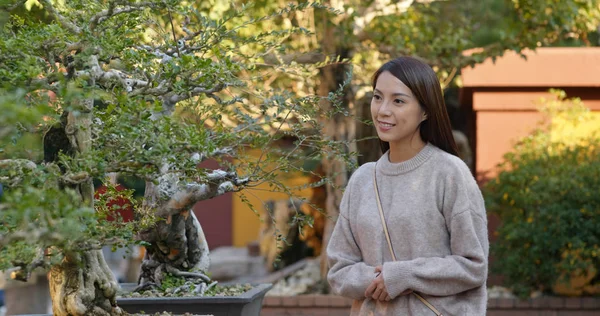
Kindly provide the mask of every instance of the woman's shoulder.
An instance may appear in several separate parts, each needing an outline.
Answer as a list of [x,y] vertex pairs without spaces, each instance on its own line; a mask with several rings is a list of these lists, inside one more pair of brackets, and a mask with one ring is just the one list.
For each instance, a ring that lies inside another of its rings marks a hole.
[[433,165],[437,168],[439,168],[439,172],[448,177],[452,178],[453,182],[464,181],[471,182],[475,182],[475,180],[470,169],[462,159],[439,148],[435,147],[434,163]]
[[439,148],[434,146],[435,150],[434,160],[435,160],[436,164],[444,169],[449,171],[464,172],[470,172],[469,168],[463,160],[459,157],[455,155],[449,153]]
[[436,160],[435,166],[439,168],[439,175],[442,175],[443,181],[438,181],[438,184],[447,188],[451,186],[451,190],[445,190],[450,196],[454,195],[454,198],[464,197],[463,201],[468,201],[470,210],[482,210],[477,212],[480,215],[485,214],[485,208],[482,195],[478,184],[470,169],[462,159],[456,156],[437,148],[438,153],[436,156],[437,162]]
[[372,178],[373,171],[375,167],[375,162],[368,162],[358,167],[352,174],[348,182],[347,188],[353,187],[353,186],[362,184]]
[[374,168],[376,164],[376,162],[368,162],[361,165],[354,171],[353,175],[356,174],[363,174],[372,173]]

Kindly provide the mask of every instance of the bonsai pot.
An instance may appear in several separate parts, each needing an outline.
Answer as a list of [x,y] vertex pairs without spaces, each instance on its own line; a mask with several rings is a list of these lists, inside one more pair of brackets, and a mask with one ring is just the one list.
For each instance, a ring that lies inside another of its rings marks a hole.
[[[165,312],[178,313],[182,314],[187,312],[194,314],[220,316],[259,316],[262,306],[262,302],[267,291],[272,288],[272,284],[259,284],[253,286],[251,289],[238,296],[185,297],[148,297],[126,298],[117,298],[117,305],[122,309],[130,313],[148,313]],[[137,284],[121,284],[122,288],[127,291],[132,289]]]

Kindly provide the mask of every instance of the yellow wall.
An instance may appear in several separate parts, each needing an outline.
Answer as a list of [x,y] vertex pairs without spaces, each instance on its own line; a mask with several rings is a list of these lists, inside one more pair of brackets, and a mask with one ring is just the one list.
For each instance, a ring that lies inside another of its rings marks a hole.
[[[249,242],[257,240],[259,236],[260,218],[242,201],[237,193],[233,199],[232,222],[232,234],[233,246],[240,247],[246,246]],[[286,199],[290,198],[286,194],[268,191],[269,187],[268,184],[262,184],[255,189],[247,188],[242,191],[257,211],[263,211],[265,202],[269,200]],[[301,174],[296,174],[298,175],[279,180],[291,187],[297,187],[308,183],[309,179]],[[312,189],[308,188],[297,192],[297,196],[304,197],[310,197]]]

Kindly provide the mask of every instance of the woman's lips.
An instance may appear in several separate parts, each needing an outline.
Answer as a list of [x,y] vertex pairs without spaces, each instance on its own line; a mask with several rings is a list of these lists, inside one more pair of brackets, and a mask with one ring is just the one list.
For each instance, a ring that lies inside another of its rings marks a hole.
[[379,129],[383,131],[387,131],[391,129],[391,128],[395,126],[395,124],[393,124],[386,122],[381,121],[377,121]]

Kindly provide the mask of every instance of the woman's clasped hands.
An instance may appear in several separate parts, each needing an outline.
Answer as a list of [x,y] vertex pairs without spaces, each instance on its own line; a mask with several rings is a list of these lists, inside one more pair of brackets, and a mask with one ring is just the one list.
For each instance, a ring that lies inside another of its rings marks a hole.
[[[387,290],[384,282],[383,275],[382,266],[377,266],[375,269],[376,276],[375,278],[368,287],[365,292],[365,297],[380,301],[390,301],[391,299]],[[399,295],[405,295],[410,294],[413,290],[407,290]]]

